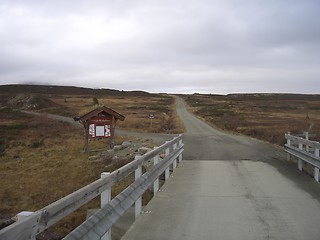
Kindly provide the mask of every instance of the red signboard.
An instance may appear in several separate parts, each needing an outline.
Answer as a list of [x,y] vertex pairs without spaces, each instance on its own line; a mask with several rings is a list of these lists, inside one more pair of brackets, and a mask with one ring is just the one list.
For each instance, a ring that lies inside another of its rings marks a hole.
[[91,138],[111,138],[113,133],[112,132],[112,118],[100,117],[95,117],[90,119],[88,127],[88,136]]

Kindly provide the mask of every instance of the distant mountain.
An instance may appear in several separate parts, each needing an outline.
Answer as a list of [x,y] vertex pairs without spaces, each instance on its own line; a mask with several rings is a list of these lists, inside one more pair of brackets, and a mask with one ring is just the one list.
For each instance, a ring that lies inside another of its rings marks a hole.
[[207,97],[211,97],[222,100],[274,100],[310,100],[319,101],[320,97],[320,94],[303,94],[283,93],[234,93],[225,95],[215,94],[205,94],[195,93],[193,94],[189,94],[189,96],[199,97],[203,96]]
[[305,99],[312,100],[319,100],[320,95],[312,94],[300,94],[282,93],[242,93],[238,94],[229,94],[225,96],[229,99],[247,99],[245,100],[254,99],[265,100],[270,99],[277,100],[307,100]]
[[24,93],[41,94],[76,95],[94,95],[129,96],[150,96],[155,95],[150,93],[142,91],[122,91],[111,89],[98,89],[86,88],[70,86],[63,86],[41,85],[33,85],[15,84],[13,85],[0,85],[0,94],[20,94]]

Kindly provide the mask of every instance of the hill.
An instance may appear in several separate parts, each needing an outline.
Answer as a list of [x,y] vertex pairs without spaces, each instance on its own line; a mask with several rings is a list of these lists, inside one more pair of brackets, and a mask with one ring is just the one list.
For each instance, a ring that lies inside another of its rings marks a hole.
[[43,94],[66,95],[95,95],[100,96],[98,95],[119,96],[151,96],[154,95],[143,91],[122,91],[111,89],[96,89],[79,87],[69,86],[64,86],[42,85],[32,85],[16,84],[11,85],[0,85],[0,94]]

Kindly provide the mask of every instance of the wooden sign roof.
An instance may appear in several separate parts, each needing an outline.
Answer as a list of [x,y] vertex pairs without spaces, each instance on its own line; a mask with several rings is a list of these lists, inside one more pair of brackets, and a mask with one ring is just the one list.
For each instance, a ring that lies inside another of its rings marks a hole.
[[115,117],[115,119],[122,121],[124,121],[125,117],[119,113],[111,109],[104,106],[97,108],[93,110],[88,113],[84,114],[84,115],[79,117],[75,117],[74,120],[77,121],[85,122],[95,116],[99,116],[103,115],[107,116],[110,115],[114,117]]

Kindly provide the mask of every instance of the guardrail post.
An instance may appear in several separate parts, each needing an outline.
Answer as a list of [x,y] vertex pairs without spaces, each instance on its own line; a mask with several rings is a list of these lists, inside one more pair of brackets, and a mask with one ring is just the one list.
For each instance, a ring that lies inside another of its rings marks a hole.
[[[19,213],[15,216],[17,222],[21,222],[22,221],[26,218],[27,218],[35,212],[27,211],[23,211]],[[36,240],[36,236],[32,236],[31,235],[30,240]]]
[[303,160],[299,159],[298,160],[298,168],[301,172],[303,169]]
[[[135,202],[135,218],[136,220],[139,216],[142,210],[142,197],[140,196]],[[139,166],[135,171],[135,180],[139,179],[141,177],[142,173],[142,166]],[[135,156],[135,160],[137,160],[142,157],[140,156]]]
[[[290,147],[291,145],[291,140],[289,139],[290,133],[289,131],[288,134],[285,136],[288,137],[287,140],[287,146]],[[287,153],[287,160],[290,161],[291,159],[291,154],[289,153]]]
[[[309,132],[304,132],[305,136],[305,139],[308,140],[309,140]],[[309,152],[309,147],[310,146],[306,145],[306,151]]]
[[[301,172],[303,168],[303,160],[302,159],[298,159],[298,168]],[[303,143],[299,143],[299,149],[302,150],[303,150]]]
[[[177,159],[174,159],[173,164],[173,170],[175,170],[177,166]],[[176,143],[174,144],[173,145],[173,151],[177,149],[177,143]]]
[[314,153],[316,157],[319,157],[319,148],[315,148],[315,152]]
[[[168,167],[165,171],[165,181],[169,178],[170,174],[170,167]],[[167,147],[165,150],[165,157],[169,155],[170,151],[169,147],[168,149]]]
[[318,183],[319,181],[319,168],[315,167],[314,168],[314,178]]
[[[110,187],[101,193],[101,208],[102,208],[106,205],[111,201],[111,187]],[[101,237],[101,240],[111,240],[111,228],[109,231],[105,233],[105,235]],[[106,176],[110,175],[110,172],[104,172],[102,173],[101,174],[101,178],[108,177]]]
[[[182,160],[182,154],[180,154],[178,158],[178,164],[179,162],[179,165]],[[179,146],[182,146],[182,140],[179,140]]]
[[33,214],[35,212],[27,211],[23,211],[19,213],[18,213],[15,218],[17,218],[15,219],[19,222],[23,220]]
[[[314,167],[314,179],[318,182],[320,181],[319,177],[320,179],[319,168],[315,167]],[[314,153],[315,157],[319,157],[319,148],[315,148],[315,152]]]
[[[154,195],[158,192],[159,188],[159,178],[157,178],[153,184],[153,191]],[[156,155],[153,159],[153,161],[154,165],[158,164],[159,160],[159,155]],[[155,150],[157,147],[154,147]]]
[[303,150],[303,143],[300,143],[299,141],[299,149],[302,150]]

